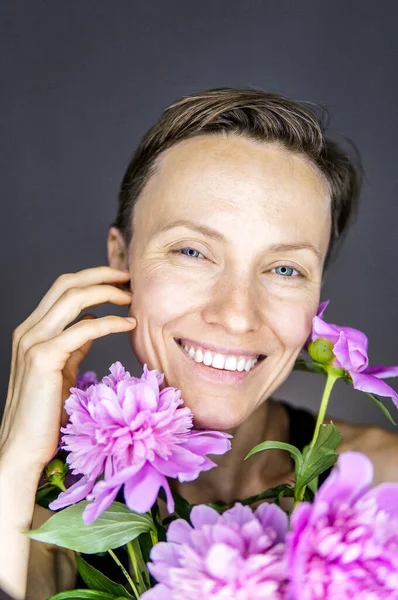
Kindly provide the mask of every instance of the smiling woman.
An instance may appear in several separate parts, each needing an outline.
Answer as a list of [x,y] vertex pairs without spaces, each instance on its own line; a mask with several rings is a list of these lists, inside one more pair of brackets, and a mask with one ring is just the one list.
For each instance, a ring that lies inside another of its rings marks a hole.
[[[119,228],[111,229],[109,257],[111,266],[130,269],[133,297],[130,312],[137,320],[137,327],[131,334],[133,348],[141,363],[147,363],[165,373],[168,384],[182,389],[185,403],[193,410],[197,426],[227,429],[238,427],[263,404],[263,422],[267,422],[265,401],[286,378],[306,340],[319,302],[323,265],[330,237],[331,205],[330,193],[325,179],[306,158],[292,153],[279,146],[232,134],[228,136],[204,135],[181,141],[163,153],[134,207],[132,236],[128,246]],[[224,367],[226,354],[239,358],[267,357],[250,368],[239,371]],[[176,339],[195,349],[195,356],[181,352]],[[203,360],[205,354],[213,351],[216,364],[206,365]]]
[[[312,416],[274,401],[272,397],[291,372],[295,361],[308,338],[319,303],[323,274],[357,207],[361,177],[346,153],[326,137],[319,119],[309,106],[262,90],[221,88],[186,96],[168,108],[141,142],[128,167],[121,186],[118,215],[108,234],[109,265],[59,277],[37,308],[15,332],[9,392],[1,436],[0,477],[8,485],[1,485],[0,509],[4,555],[0,562],[0,582],[21,598],[24,594],[29,551],[28,541],[18,532],[29,527],[34,507],[35,492],[42,469],[56,450],[64,400],[75,383],[77,370],[94,339],[116,332],[127,332],[138,361],[165,374],[164,384],[180,389],[186,406],[192,410],[196,427],[224,430],[233,434],[232,451],[217,458],[218,470],[202,473],[194,483],[172,483],[191,503],[241,499],[292,479],[293,467],[288,453],[277,450],[259,454],[243,466],[243,458],[254,445],[265,440],[290,441],[301,447],[310,441],[314,422]],[[362,449],[385,465],[384,434],[367,429],[340,423],[344,449]],[[129,306],[129,317],[89,318],[67,328],[83,309],[106,302]],[[37,599],[57,590],[54,567],[48,556],[37,561],[34,545],[31,554],[32,582],[39,572],[46,573],[47,590],[38,592]],[[10,472],[24,474],[25,494],[12,490]]]

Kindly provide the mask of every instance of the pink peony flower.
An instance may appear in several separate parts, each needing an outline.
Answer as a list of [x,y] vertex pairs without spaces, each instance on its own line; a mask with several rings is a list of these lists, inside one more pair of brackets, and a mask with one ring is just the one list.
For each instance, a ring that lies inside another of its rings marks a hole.
[[354,388],[364,392],[373,393],[382,396],[391,397],[398,408],[398,394],[386,383],[382,379],[398,376],[398,366],[386,367],[381,365],[370,367],[367,353],[368,349],[368,340],[365,334],[357,329],[329,324],[322,319],[323,314],[329,303],[328,301],[319,305],[318,314],[314,317],[312,332],[310,340],[314,341],[320,338],[326,339],[332,342],[335,359],[332,364],[347,371],[351,377]]
[[192,527],[185,520],[179,519],[171,523],[167,532],[167,542],[160,542],[153,547],[150,555],[152,562],[148,564],[149,570],[159,584],[142,595],[142,600],[261,600],[271,599],[276,600],[285,598],[287,567],[284,555],[284,541],[287,528],[287,515],[276,505],[265,503],[259,506],[254,513],[249,507],[245,507],[238,503],[231,509],[221,514],[206,505],[195,506],[191,513]]
[[94,385],[98,383],[98,380],[95,372],[91,371],[87,371],[82,373],[78,373],[76,385],[75,387],[84,391],[91,385]]
[[384,483],[370,490],[373,474],[372,462],[363,454],[356,452],[345,452],[340,455],[337,466],[316,494],[313,504],[300,503],[292,515],[292,529],[287,538],[287,549],[292,599],[309,600],[351,600],[398,600],[398,483]]
[[123,485],[126,505],[133,511],[141,513],[147,512],[153,505],[162,486],[165,491],[169,513],[174,511],[174,503],[167,478],[177,478],[180,482],[195,480],[201,472],[214,468],[216,464],[208,458],[206,454],[223,454],[230,449],[229,434],[213,431],[193,431],[192,426],[193,413],[183,405],[180,391],[170,387],[158,389],[164,378],[156,370],[149,371],[145,364],[141,378],[132,377],[119,362],[110,366],[110,375],[103,378],[100,383],[91,385],[85,389],[72,388],[70,397],[65,401],[65,409],[69,416],[69,423],[60,430],[64,433],[60,446],[69,453],[67,458],[72,474],[83,476],[48,507],[56,510],[86,498],[91,502],[85,509],[83,518],[86,524],[92,523],[114,500]]

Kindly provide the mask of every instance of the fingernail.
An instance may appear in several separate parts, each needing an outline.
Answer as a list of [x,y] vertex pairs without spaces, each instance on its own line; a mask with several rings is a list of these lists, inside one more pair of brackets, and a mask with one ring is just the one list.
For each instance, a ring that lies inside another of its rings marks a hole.
[[127,321],[132,323],[136,323],[136,319],[133,317],[125,317],[125,321],[126,319]]

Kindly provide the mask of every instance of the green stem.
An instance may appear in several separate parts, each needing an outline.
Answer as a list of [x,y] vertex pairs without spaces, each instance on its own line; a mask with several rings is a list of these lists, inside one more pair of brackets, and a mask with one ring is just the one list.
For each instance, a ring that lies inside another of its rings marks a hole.
[[[319,435],[320,427],[324,422],[329,401],[332,390],[335,383],[338,379],[342,377],[342,369],[330,366],[326,368],[327,378],[318,414],[314,432],[310,446],[311,450],[315,445]],[[293,511],[299,503],[303,501],[307,485],[305,486],[299,490],[295,488],[294,498]]]
[[153,546],[158,543],[158,533],[155,526],[155,528],[151,529],[150,531],[150,535],[152,543]]
[[[131,560],[133,566],[135,577],[138,582],[142,592],[146,591],[149,587],[149,577],[147,577],[147,571],[145,563],[142,554],[138,538],[132,541],[127,543],[127,550]],[[143,572],[145,574],[147,581],[144,580]]]
[[61,490],[61,491],[66,492],[67,490],[65,486],[63,481],[61,480],[58,481],[53,483]]
[[133,591],[137,599],[139,599],[140,595],[134,582],[125,568],[114,552],[110,549],[109,548],[108,552],[111,556],[115,562],[120,568],[125,576]]
[[328,403],[330,398],[331,392],[336,381],[341,377],[341,373],[336,370],[328,369],[327,374],[327,378],[319,410],[315,428],[313,437],[310,445],[312,449],[315,444],[318,437],[320,428],[323,423],[325,419]]

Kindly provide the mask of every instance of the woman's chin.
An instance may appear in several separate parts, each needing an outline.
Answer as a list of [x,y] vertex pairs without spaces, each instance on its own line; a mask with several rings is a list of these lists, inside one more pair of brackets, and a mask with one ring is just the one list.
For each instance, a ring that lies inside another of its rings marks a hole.
[[199,429],[206,429],[224,431],[229,431],[234,429],[243,423],[248,417],[248,412],[243,413],[240,411],[236,411],[231,410],[231,407],[226,408],[221,405],[214,407],[214,400],[211,406],[206,406],[206,403],[203,403],[199,406],[190,406],[188,402],[186,405],[192,410],[194,426]]

